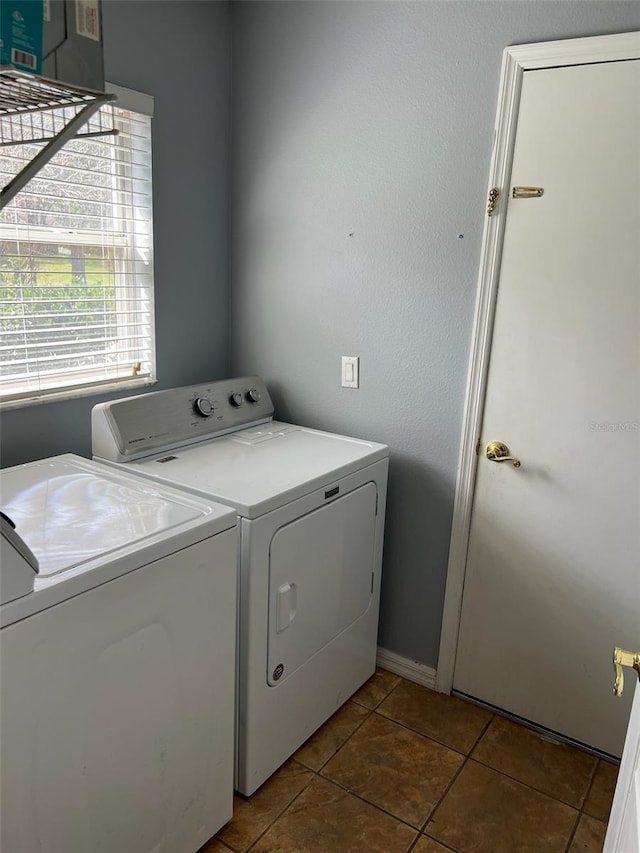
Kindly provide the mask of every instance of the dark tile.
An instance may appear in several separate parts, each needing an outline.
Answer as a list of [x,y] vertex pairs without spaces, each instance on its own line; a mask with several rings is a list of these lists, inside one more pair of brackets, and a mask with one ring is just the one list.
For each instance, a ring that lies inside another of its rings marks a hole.
[[588,795],[583,810],[590,816],[606,822],[609,818],[619,767],[608,762],[600,760]]
[[434,840],[423,836],[422,835],[410,852],[413,853],[451,853],[450,848],[446,848]]
[[437,693],[425,687],[403,680],[378,708],[378,713],[405,725],[450,747],[466,754],[472,749],[491,717],[490,713],[470,703],[448,695]]
[[572,808],[470,759],[466,763],[424,830],[426,834],[457,850],[479,853],[564,853],[580,813]]
[[394,722],[373,713],[323,769],[323,775],[411,825],[421,828],[464,761],[463,756]]
[[316,771],[320,770],[361,724],[370,712],[364,707],[348,701],[310,738],[304,744],[293,756],[298,762]]
[[592,818],[587,815],[583,814],[580,818],[579,824],[571,845],[569,849],[569,853],[602,853],[607,828],[607,824],[602,821]]
[[371,710],[376,708],[401,681],[400,677],[379,668],[378,668],[372,677],[351,697],[353,701]]
[[549,741],[539,734],[497,715],[492,721],[471,755],[474,759],[504,773],[576,808],[580,808],[585,799],[597,761],[594,757],[573,747]]
[[198,853],[230,853],[230,848],[215,838],[213,838],[199,849]]
[[313,777],[312,773],[293,760],[289,760],[250,797],[234,796],[233,817],[217,834],[217,838],[221,840],[235,851],[246,851],[255,841],[271,824],[293,799],[303,790]]
[[406,853],[417,836],[416,831],[326,780],[317,777],[252,848],[252,853]]

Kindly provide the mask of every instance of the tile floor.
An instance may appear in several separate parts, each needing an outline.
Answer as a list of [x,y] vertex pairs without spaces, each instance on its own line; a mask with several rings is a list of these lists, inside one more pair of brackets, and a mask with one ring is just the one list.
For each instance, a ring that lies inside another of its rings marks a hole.
[[601,853],[618,768],[577,749],[548,741],[536,733],[460,699],[442,695],[380,670],[250,798],[235,797],[233,818],[199,853],[307,853],[448,853]]

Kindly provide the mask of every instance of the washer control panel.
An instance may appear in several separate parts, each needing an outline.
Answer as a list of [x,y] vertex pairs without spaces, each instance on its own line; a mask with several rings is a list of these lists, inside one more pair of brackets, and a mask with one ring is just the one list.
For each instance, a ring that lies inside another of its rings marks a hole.
[[150,455],[163,449],[173,448],[238,430],[255,423],[265,423],[273,418],[273,404],[265,384],[259,376],[248,376],[140,395],[99,404],[92,410],[92,452],[95,457],[113,461],[126,461]]

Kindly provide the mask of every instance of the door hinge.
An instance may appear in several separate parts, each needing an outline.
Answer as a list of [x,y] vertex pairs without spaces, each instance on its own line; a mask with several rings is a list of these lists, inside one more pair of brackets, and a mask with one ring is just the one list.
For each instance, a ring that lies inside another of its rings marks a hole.
[[487,205],[487,216],[491,217],[493,215],[496,202],[500,194],[499,188],[492,188],[489,193]]
[[372,571],[371,576],[371,595],[373,595],[374,587],[374,574]]
[[377,493],[376,493],[375,512],[376,517],[378,514],[378,501],[379,497]]

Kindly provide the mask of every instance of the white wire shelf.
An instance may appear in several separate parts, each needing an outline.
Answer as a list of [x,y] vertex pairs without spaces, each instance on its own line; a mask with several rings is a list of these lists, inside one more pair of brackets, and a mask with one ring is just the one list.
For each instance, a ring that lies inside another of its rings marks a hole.
[[22,189],[68,140],[76,136],[94,136],[118,132],[108,126],[108,117],[99,111],[102,106],[116,99],[114,95],[81,88],[17,70],[12,66],[0,66],[0,146],[32,144],[40,143],[44,146],[36,155],[0,192],[0,210]]
[[29,73],[20,71],[11,66],[0,66],[0,115],[12,114],[29,111],[36,111],[89,103],[97,99],[108,100],[112,97],[96,91],[58,82]]

